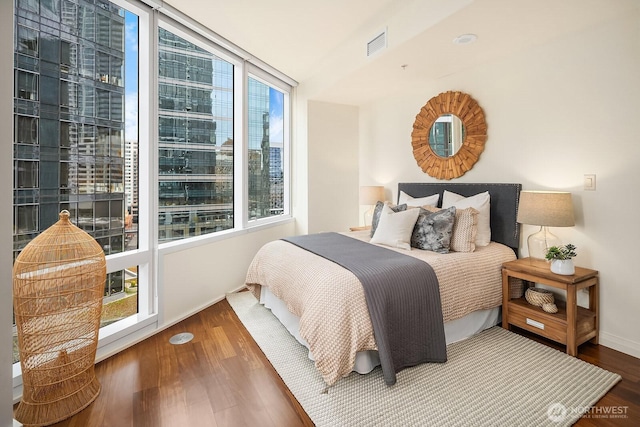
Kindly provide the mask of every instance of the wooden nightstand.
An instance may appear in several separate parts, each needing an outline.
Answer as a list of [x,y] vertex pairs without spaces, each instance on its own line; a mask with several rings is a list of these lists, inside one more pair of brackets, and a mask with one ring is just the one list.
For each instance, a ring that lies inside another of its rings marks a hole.
[[371,228],[371,226],[356,226],[348,228],[350,229],[348,230],[352,231],[357,231],[370,230]]
[[[566,345],[567,354],[577,356],[577,346],[589,340],[594,344],[598,343],[599,324],[598,302],[599,282],[598,271],[579,267],[575,268],[575,274],[570,276],[560,275],[551,272],[548,263],[543,260],[524,258],[502,264],[503,299],[502,314],[502,327],[508,329],[513,325]],[[510,299],[509,278],[520,278],[530,285],[537,283],[543,284],[566,291],[566,302],[556,301],[559,311],[553,314],[545,312],[539,307],[529,304],[524,297],[515,299]],[[589,293],[589,309],[577,306],[577,290],[588,289]]]

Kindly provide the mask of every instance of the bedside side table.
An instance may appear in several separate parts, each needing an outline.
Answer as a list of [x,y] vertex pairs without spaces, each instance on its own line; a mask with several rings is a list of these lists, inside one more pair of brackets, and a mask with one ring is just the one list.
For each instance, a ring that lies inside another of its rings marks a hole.
[[[502,314],[502,327],[508,329],[513,325],[566,345],[567,354],[577,356],[577,347],[588,340],[597,345],[599,332],[599,308],[598,304],[599,282],[598,271],[585,268],[577,267],[574,275],[559,275],[551,272],[547,263],[543,260],[524,258],[502,264],[503,299]],[[566,291],[566,303],[557,300],[558,313],[546,313],[539,307],[529,304],[524,297],[511,299],[509,289],[509,281],[510,277],[522,279],[530,285],[539,283]],[[589,293],[589,309],[577,306],[577,290],[588,289]]]
[[371,226],[369,225],[365,226],[358,226],[350,227],[349,230],[352,231],[359,231],[370,230],[371,228]]

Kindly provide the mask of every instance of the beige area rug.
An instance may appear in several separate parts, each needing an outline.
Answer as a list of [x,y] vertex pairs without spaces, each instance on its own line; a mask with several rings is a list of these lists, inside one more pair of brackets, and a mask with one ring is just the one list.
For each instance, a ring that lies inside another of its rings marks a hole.
[[385,386],[380,367],[366,375],[353,373],[339,381],[324,394],[325,384],[308,355],[308,351],[295,340],[269,311],[259,304],[250,292],[240,292],[226,297],[240,319],[294,395],[317,426],[459,426],[463,425],[484,426],[564,426],[572,424],[620,380],[620,376],[498,327],[492,328],[464,341],[448,346],[448,361],[444,364],[426,364],[403,370],[397,376],[397,383],[391,387]]

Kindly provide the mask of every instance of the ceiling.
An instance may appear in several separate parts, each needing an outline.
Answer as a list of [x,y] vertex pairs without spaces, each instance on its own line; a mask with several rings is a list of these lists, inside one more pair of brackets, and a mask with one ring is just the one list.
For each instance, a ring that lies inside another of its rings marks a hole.
[[[309,88],[313,99],[358,105],[385,94],[384,87],[398,88],[398,84],[410,85],[416,82],[440,78],[515,53],[614,18],[640,7],[639,0],[347,0],[325,0],[312,2],[303,0],[236,0],[213,3],[209,0],[164,0],[169,4],[273,67]],[[388,47],[371,57],[366,57],[366,43],[386,27]],[[451,40],[464,33],[475,33],[479,39],[470,45],[454,45]],[[393,86],[384,84],[393,80]]]

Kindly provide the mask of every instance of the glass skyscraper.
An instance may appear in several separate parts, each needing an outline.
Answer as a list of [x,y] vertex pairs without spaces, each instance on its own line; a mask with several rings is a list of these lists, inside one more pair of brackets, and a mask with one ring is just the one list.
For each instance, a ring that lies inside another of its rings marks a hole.
[[270,187],[269,191],[270,195],[270,209],[272,215],[280,215],[284,213],[284,178],[282,152],[283,152],[283,142],[270,142],[270,171],[269,175],[270,179]]
[[57,1],[17,0],[16,5],[16,20],[14,114],[14,215],[13,246],[15,258],[28,242],[58,220],[59,211],[68,210],[74,223],[96,238],[107,254],[122,252],[125,244],[124,147],[124,10],[107,1],[95,0],[73,0]]
[[233,228],[233,65],[161,27],[159,34],[159,214],[158,222],[159,241],[169,241]]
[[[14,258],[36,235],[57,221],[60,210],[69,209],[73,222],[96,238],[107,255],[137,247],[137,135],[125,135],[125,10],[105,0],[68,0],[58,1],[18,0],[16,4],[14,188]],[[158,91],[159,95],[158,138],[158,239],[162,242],[228,229],[234,226],[234,116],[234,65],[206,50],[160,27],[158,43]],[[282,143],[269,140],[273,88],[250,77],[248,99],[249,117],[249,220],[283,213]],[[106,296],[123,290],[122,273],[111,273],[105,289]]]
[[[107,255],[137,248],[137,230],[127,223],[125,191],[125,72],[125,17],[138,18],[106,0],[16,0],[15,5],[14,80],[13,203],[13,254],[14,260],[29,242],[59,219],[60,210],[68,210],[72,222],[95,238]],[[137,266],[128,269],[110,272],[105,282],[102,324],[108,324],[137,312],[137,295],[126,296],[125,283],[136,275]],[[135,131],[130,137],[136,153],[138,136]],[[129,184],[137,197],[137,176]],[[14,331],[14,363],[18,357],[15,348],[16,337]]]
[[[249,182],[249,219],[256,219],[282,214],[284,210],[284,180],[282,156],[283,141],[275,141],[274,135],[270,134],[272,127],[277,128],[282,135],[282,120],[278,122],[277,118],[282,119],[283,115],[281,98],[282,94],[268,85],[251,77],[248,81],[248,110]],[[274,120],[280,124],[274,126]],[[280,97],[280,103],[275,99]]]

